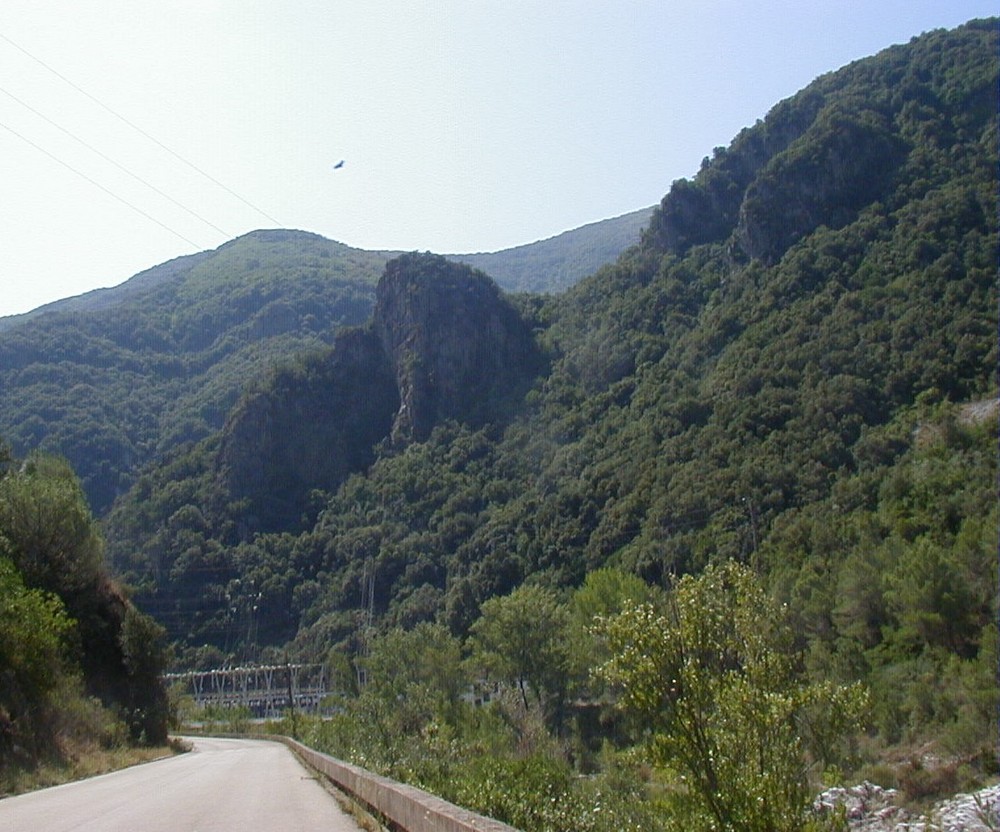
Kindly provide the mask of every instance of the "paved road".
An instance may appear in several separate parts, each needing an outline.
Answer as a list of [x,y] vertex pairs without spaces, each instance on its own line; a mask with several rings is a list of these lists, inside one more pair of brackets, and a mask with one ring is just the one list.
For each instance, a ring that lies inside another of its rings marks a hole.
[[193,752],[102,776],[0,800],[0,832],[301,832],[359,832],[356,824],[341,811],[337,803],[284,746],[270,741],[195,739]]

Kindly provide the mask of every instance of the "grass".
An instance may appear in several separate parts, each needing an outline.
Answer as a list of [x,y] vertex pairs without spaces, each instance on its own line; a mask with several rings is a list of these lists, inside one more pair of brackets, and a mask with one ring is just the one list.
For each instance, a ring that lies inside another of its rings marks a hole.
[[66,749],[61,759],[42,762],[33,768],[0,768],[0,798],[14,795],[84,779],[156,760],[189,750],[185,743],[172,739],[168,745],[148,747],[119,746],[108,748],[95,743],[76,746]]

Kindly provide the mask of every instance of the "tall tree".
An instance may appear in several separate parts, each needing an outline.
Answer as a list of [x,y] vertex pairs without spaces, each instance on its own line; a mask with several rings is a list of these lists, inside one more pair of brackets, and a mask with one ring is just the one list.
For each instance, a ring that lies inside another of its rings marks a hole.
[[51,706],[49,699],[67,670],[65,659],[65,640],[73,625],[59,599],[48,593],[26,587],[12,561],[4,555],[4,541],[0,535],[0,769],[17,754],[17,748],[35,753],[49,738],[48,712]]
[[0,479],[0,528],[9,541],[12,557],[29,585],[57,593],[65,599],[93,586],[100,572],[103,555],[102,544],[79,482],[68,463],[59,458],[35,454],[18,470]]
[[166,741],[169,709],[160,675],[166,663],[161,628],[134,607],[117,584],[107,576],[103,558],[103,543],[76,475],[65,460],[38,453],[0,479],[0,539],[6,540],[6,551],[27,587],[56,596],[73,623],[73,637],[80,651],[79,662],[89,694],[123,710],[133,740],[155,743]]
[[558,712],[565,694],[567,656],[566,633],[568,615],[552,590],[536,585],[523,585],[509,595],[490,599],[482,605],[481,616],[471,628],[474,657],[479,664],[496,678],[517,685],[525,708],[529,707],[528,694],[532,693],[539,704],[544,704],[547,696]]

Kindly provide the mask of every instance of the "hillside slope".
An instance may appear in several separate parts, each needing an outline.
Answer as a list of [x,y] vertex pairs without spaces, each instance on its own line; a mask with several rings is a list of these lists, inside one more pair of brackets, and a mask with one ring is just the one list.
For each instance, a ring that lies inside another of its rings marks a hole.
[[[727,557],[753,561],[823,637],[809,648],[847,663],[884,644],[857,616],[872,603],[887,633],[922,615],[944,615],[912,588],[904,551],[919,538],[959,559],[947,580],[962,584],[992,569],[984,536],[994,464],[986,429],[959,425],[956,406],[996,395],[996,28],[990,21],[927,35],[822,77],[714,155],[692,181],[677,181],[654,214],[641,245],[559,297],[524,299],[520,311],[550,361],[514,419],[485,425],[448,412],[410,445],[380,448],[373,464],[300,508],[307,527],[255,535],[220,477],[214,441],[178,453],[167,468],[150,469],[113,514],[107,532],[116,560],[179,637],[252,651],[297,635],[303,654],[353,644],[363,598],[386,625],[440,619],[464,633],[485,600],[529,580],[558,587],[575,586],[594,568],[611,563],[659,584]],[[882,551],[882,575],[853,611],[837,608],[855,557]],[[991,602],[976,595],[962,632],[933,636],[975,656]],[[948,493],[951,474],[966,471],[947,513],[905,518]],[[252,628],[244,605],[221,603],[255,586]],[[935,454],[945,461],[938,475],[920,475]],[[942,442],[921,443],[921,423]]]
[[67,767],[72,757],[95,747],[112,748],[125,742],[166,744],[170,708],[161,677],[167,657],[162,630],[129,601],[122,587],[107,574],[99,528],[88,511],[80,485],[64,461],[37,455],[25,460],[16,460],[0,444],[0,793],[19,787],[19,774],[41,765]]
[[602,266],[615,261],[625,250],[639,242],[642,232],[648,224],[653,208],[646,208],[617,217],[589,224],[537,242],[493,253],[445,254],[449,260],[465,263],[490,275],[503,290],[510,292],[558,293],[567,289]]
[[137,468],[179,443],[199,439],[220,428],[243,388],[285,356],[329,344],[338,327],[361,323],[369,316],[376,281],[386,259],[381,254],[359,251],[303,232],[255,232],[212,251],[177,260],[140,274],[112,295],[100,294],[68,304],[74,311],[48,311],[0,333],[0,434],[20,455],[37,448],[67,456],[82,480],[94,512],[101,515],[128,486]]

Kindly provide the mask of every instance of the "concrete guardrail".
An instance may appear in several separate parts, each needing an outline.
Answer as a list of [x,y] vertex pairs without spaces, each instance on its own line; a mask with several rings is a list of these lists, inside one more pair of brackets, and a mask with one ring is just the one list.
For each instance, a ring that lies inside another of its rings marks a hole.
[[324,775],[337,787],[386,819],[400,832],[519,832],[514,827],[461,808],[420,789],[377,775],[314,750],[288,737],[270,736],[266,738],[283,742],[309,765]]

